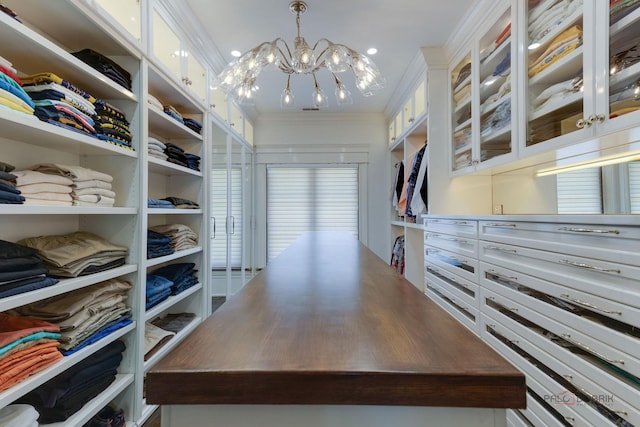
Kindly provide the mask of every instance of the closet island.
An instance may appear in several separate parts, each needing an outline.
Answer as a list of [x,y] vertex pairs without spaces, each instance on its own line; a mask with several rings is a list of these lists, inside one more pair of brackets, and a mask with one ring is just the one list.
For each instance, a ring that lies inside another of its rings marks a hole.
[[505,426],[505,408],[523,408],[525,404],[525,378],[519,371],[348,233],[314,232],[302,236],[215,313],[207,319],[147,373],[147,402],[162,405],[162,426],[188,425],[193,426],[337,426],[342,425],[395,426]]

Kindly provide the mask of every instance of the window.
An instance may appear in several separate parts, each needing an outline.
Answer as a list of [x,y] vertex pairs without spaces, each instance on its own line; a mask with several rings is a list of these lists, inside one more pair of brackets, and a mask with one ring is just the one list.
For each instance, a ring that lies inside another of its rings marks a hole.
[[351,232],[358,239],[358,165],[317,165],[305,167],[293,167],[272,165],[267,167],[267,259],[271,260],[275,257],[306,231],[323,231],[334,230]]
[[[211,212],[211,256],[213,269],[226,268],[227,238],[225,222],[227,218],[227,168],[213,168],[211,176],[212,183]],[[228,225],[232,227],[231,236],[230,268],[240,268],[242,263],[242,170],[238,167],[232,167],[231,172],[231,218]]]
[[601,214],[603,210],[601,194],[601,172],[600,168],[591,168],[563,173],[557,175],[557,188],[558,214]]

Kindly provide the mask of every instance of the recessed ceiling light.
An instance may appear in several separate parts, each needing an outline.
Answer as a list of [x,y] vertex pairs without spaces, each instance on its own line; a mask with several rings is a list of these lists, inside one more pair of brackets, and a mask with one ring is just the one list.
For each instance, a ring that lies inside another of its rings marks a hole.
[[236,58],[241,56],[241,52],[237,50],[233,50],[232,52],[231,50],[231,55]]
[[376,48],[372,47],[367,50],[367,53],[370,55],[374,55],[379,51]]

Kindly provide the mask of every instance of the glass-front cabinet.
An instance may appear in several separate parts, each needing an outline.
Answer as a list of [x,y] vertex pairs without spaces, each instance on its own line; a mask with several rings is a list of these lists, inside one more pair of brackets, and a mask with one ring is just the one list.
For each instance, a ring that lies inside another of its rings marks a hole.
[[539,2],[532,6],[532,1],[526,13],[527,31],[527,127],[526,147],[532,147],[543,142],[558,138],[558,142],[550,142],[555,146],[575,142],[637,125],[640,119],[640,48],[640,3],[635,1],[566,0],[559,2]]
[[472,71],[471,53],[470,52],[451,69],[452,119],[452,170],[457,171],[465,169],[473,166],[474,162],[472,155],[472,79],[471,77]]
[[479,95],[479,104],[478,109],[480,136],[479,154],[473,157],[480,162],[484,162],[498,156],[502,156],[512,152],[512,105],[517,105],[511,90],[512,85],[511,62],[512,55],[511,18],[511,9],[509,8],[479,41],[479,65],[478,69],[479,77],[478,89]]
[[142,41],[141,34],[142,30],[141,19],[142,13],[140,0],[95,0],[95,3],[106,12],[123,28],[134,38],[139,41]]
[[174,30],[170,23],[159,10],[154,9],[152,15],[152,45],[151,50],[156,59],[166,68],[168,72],[174,76],[192,92],[201,102],[205,102],[208,88],[206,68],[203,64],[193,53],[193,51],[188,45]]
[[529,2],[529,8],[526,15],[527,30],[526,51],[526,68],[528,97],[527,114],[527,128],[526,147],[586,128],[582,121],[585,109],[585,90],[583,81],[586,76],[583,64],[585,60],[583,6],[582,0],[557,2]]
[[[603,109],[614,126],[623,126],[633,123],[637,124],[639,120],[640,100],[640,2],[634,1],[611,1],[609,7],[609,13],[598,10],[596,14],[608,17],[609,42],[608,65],[606,70],[608,75],[608,100],[605,100],[607,108]],[[600,4],[599,8],[607,5]]]

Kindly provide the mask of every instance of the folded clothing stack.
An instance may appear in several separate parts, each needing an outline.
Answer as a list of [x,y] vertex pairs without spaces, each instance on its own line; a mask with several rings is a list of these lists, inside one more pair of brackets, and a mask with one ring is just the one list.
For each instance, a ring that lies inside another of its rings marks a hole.
[[163,111],[168,115],[179,122],[183,124],[184,124],[183,118],[182,116],[173,106],[169,105],[164,105],[163,107]]
[[185,150],[176,144],[170,143],[165,144],[166,147],[164,151],[168,157],[167,161],[177,164],[181,166],[195,170],[200,171],[199,164],[200,166],[200,156],[193,154],[185,152]]
[[29,170],[40,172],[46,174],[65,177],[72,181],[72,190],[71,194],[73,206],[89,206],[112,207],[115,203],[116,194],[112,189],[112,185],[113,177],[105,173],[75,165],[68,165],[49,163],[41,163],[30,167]]
[[4,162],[0,162],[0,204],[22,204],[25,202],[25,198],[21,193],[20,189],[17,188],[17,175],[13,173],[15,168],[15,166]]
[[148,152],[149,156],[163,160],[167,161],[168,156],[165,152],[166,146],[164,143],[157,139],[149,136],[148,141]]
[[120,279],[110,279],[81,289],[22,306],[9,313],[49,322],[60,327],[61,339],[60,349],[64,355],[68,355],[100,340],[114,331],[131,323],[131,308],[126,306],[128,293],[132,286],[130,282]]
[[172,283],[170,290],[171,290],[171,295],[176,295],[193,286],[198,283],[198,279],[195,274],[199,270],[195,270],[195,263],[176,263],[174,264],[170,264],[159,268],[151,272],[152,275],[163,277]]
[[25,404],[12,404],[0,409],[0,425],[10,427],[37,427],[40,425],[37,421],[39,417],[39,414],[33,406]]
[[77,86],[51,72],[43,72],[23,77],[24,89],[34,101],[35,107],[35,115],[41,120],[51,124],[75,131],[84,135],[96,137],[95,123],[94,119],[96,114],[95,104],[96,98]]
[[58,326],[45,321],[10,315],[5,313],[0,313],[0,392],[9,388],[60,360],[63,356],[58,350],[60,334]]
[[187,199],[171,196],[163,199],[162,200],[171,204],[171,207],[179,209],[200,209],[200,205],[195,202]]
[[171,238],[161,233],[151,230],[147,230],[147,259],[151,259],[168,255],[175,253],[171,245]]
[[19,189],[25,199],[24,204],[31,205],[66,206],[73,206],[73,199],[71,194],[73,190],[72,186],[73,182],[70,178],[63,176],[40,172],[32,170],[19,170],[13,172],[17,177],[17,189]]
[[75,277],[87,275],[115,268],[124,265],[128,251],[127,247],[111,243],[101,237],[89,232],[78,231],[69,234],[32,237],[20,240],[18,243],[38,250],[39,257],[43,259],[49,269],[49,275],[56,277]]
[[162,318],[158,318],[150,322],[146,322],[145,327],[145,351],[144,360],[146,361],[151,357],[169,340],[192,322],[195,317],[195,313],[177,313],[175,314],[168,314]]
[[11,296],[54,285],[59,281],[49,275],[49,270],[43,263],[36,249],[3,240],[0,240],[0,298]]
[[579,25],[574,25],[563,32],[553,39],[548,48],[534,60],[530,62],[528,74],[532,77],[548,68],[550,66],[563,58],[582,45],[583,30]]
[[17,72],[12,63],[0,56],[0,108],[4,108],[24,113],[30,115],[34,114],[35,105],[30,97],[23,88],[23,82],[16,76]]
[[164,225],[150,227],[149,230],[159,233],[170,238],[171,243],[170,244],[172,249],[177,252],[178,251],[185,250],[197,247],[198,243],[198,236],[192,229],[185,225],[181,224],[166,224]]
[[177,208],[168,200],[160,199],[148,198],[148,208],[173,209]]
[[146,300],[145,307],[147,310],[155,306],[169,297],[172,293],[171,289],[174,283],[161,275],[151,274],[147,274],[145,293]]
[[202,128],[202,124],[195,120],[190,118],[189,118],[184,117],[183,120],[184,125],[186,126],[195,132],[199,134],[201,134]]
[[163,110],[163,105],[156,97],[149,93],[148,96],[148,103],[152,105],[160,110]]
[[118,340],[109,344],[103,348],[32,391],[18,400],[19,403],[26,403],[32,405],[40,414],[39,422],[46,424],[57,422],[63,422],[78,411],[89,401],[100,394],[115,381],[118,369],[123,358],[123,353],[126,347],[122,341]]
[[535,2],[535,5],[530,3],[530,10],[528,16],[528,30],[530,43],[537,42],[556,29],[577,10],[582,7],[582,0],[544,0],[546,1]]
[[120,85],[129,90],[133,89],[132,88],[131,74],[125,70],[111,59],[91,49],[84,49],[77,52],[72,52],[71,54],[93,68]]
[[612,25],[621,19],[629,14],[634,10],[640,6],[640,0],[610,0],[610,7],[609,11],[610,15],[610,25]]
[[126,423],[124,410],[118,407],[113,403],[111,403],[105,407],[82,427],[124,427]]
[[130,124],[123,112],[114,106],[100,99],[96,101],[96,130],[98,138],[106,142],[131,150],[133,150],[132,141],[132,135],[129,128]]

